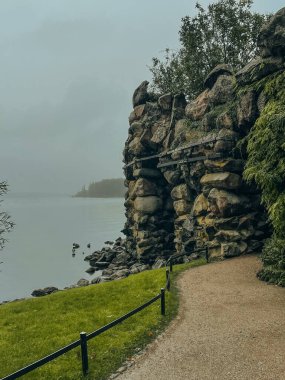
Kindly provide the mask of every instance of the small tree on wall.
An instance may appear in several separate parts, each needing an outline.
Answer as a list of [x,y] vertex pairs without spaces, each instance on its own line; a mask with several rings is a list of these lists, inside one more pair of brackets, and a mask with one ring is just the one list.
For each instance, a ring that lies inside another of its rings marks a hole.
[[206,76],[217,64],[224,63],[231,65],[234,70],[238,70],[248,63],[251,58],[256,54],[256,43],[258,33],[262,25],[269,18],[266,15],[255,13],[251,10],[253,0],[219,0],[205,9],[197,2],[196,7],[198,14],[194,17],[187,16],[182,19],[181,27],[179,32],[181,47],[178,52],[174,52],[169,49],[165,50],[165,59],[153,58],[150,69],[153,81],[152,86],[154,92],[159,93],[173,92],[179,93],[182,89],[190,100],[203,90],[203,82]]
[[[0,249],[2,249],[3,248],[6,241],[6,239],[4,237],[5,233],[9,232],[13,228],[14,224],[11,220],[9,215],[4,211],[0,211]],[[2,196],[7,193],[8,189],[8,187],[7,182],[3,181],[1,181],[0,184],[0,196]]]

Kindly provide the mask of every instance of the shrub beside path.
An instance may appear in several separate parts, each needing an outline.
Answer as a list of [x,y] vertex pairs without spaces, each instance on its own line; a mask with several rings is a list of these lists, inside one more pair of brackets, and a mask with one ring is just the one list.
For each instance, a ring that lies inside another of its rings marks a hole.
[[178,285],[180,292],[180,310],[178,315],[163,335],[150,345],[146,351],[136,362],[134,366],[118,377],[119,380],[183,380],[260,380],[285,380],[285,289],[263,283],[256,278],[256,273],[260,266],[260,260],[254,256],[245,256],[188,270],[179,278]]

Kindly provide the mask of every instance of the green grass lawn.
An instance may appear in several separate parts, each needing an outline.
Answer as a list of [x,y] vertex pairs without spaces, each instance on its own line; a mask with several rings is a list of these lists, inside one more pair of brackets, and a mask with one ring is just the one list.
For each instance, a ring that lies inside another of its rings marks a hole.
[[[79,332],[84,331],[89,333],[108,323],[145,302],[159,293],[165,282],[165,269],[142,272],[122,280],[59,292],[46,297],[14,302],[0,306],[0,377],[7,375],[49,354],[79,338]],[[166,317],[160,316],[160,300],[120,324],[88,342],[89,366],[90,371],[87,379],[102,380],[113,372],[129,357],[133,354],[135,349],[144,346],[157,335],[176,314],[178,306],[177,288],[172,287],[172,291],[166,294]],[[82,378],[80,348],[77,348],[25,376],[22,379],[52,380],[56,379],[77,380]],[[188,264],[174,266],[174,277],[184,269],[204,264],[206,262],[201,259]]]

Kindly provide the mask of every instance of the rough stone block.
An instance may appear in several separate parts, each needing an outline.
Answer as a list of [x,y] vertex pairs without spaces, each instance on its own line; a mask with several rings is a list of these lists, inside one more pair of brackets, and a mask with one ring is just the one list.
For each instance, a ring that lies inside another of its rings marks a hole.
[[213,173],[204,175],[201,179],[200,182],[202,186],[209,186],[221,189],[227,189],[232,190],[240,188],[242,181],[241,177],[237,174],[232,173],[228,172],[223,172],[219,173]]
[[182,199],[183,200],[178,200],[173,202],[173,204],[175,211],[178,216],[190,213],[191,209],[191,204],[188,202]]
[[134,206],[135,210],[146,214],[152,214],[161,209],[162,205],[162,201],[159,197],[153,196],[149,196],[145,197],[137,197],[134,202]]
[[180,184],[172,189],[171,194],[172,199],[175,200],[184,199],[190,201],[191,199],[191,195],[187,185],[185,184]]
[[194,202],[193,209],[192,207],[192,212],[193,216],[198,216],[205,215],[207,212],[209,205],[209,204],[206,198],[203,194],[199,194],[201,195],[198,195]]
[[147,168],[140,168],[142,169],[138,169],[134,170],[133,175],[136,178],[142,177],[145,178],[157,178],[161,177],[161,173],[159,170]]
[[250,202],[248,198],[242,195],[239,196],[233,193],[227,191],[214,188],[210,192],[208,197],[209,205],[210,210],[216,215],[226,217],[238,215],[242,214],[250,208]]

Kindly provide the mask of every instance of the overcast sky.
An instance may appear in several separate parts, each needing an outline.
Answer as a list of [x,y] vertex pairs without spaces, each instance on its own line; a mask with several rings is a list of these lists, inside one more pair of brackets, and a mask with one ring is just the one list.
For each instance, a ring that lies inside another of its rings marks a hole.
[[[0,149],[1,180],[8,180],[12,192],[47,192],[72,194],[91,181],[122,176],[122,152],[128,129],[128,116],[131,110],[131,99],[134,89],[145,79],[152,79],[147,67],[153,56],[159,56],[166,47],[177,49],[179,45],[178,32],[182,16],[195,14],[195,1],[188,0],[5,0],[0,0],[0,126],[1,130]],[[254,10],[261,12],[274,12],[284,6],[284,0],[255,0]],[[210,1],[200,1],[204,6]]]

